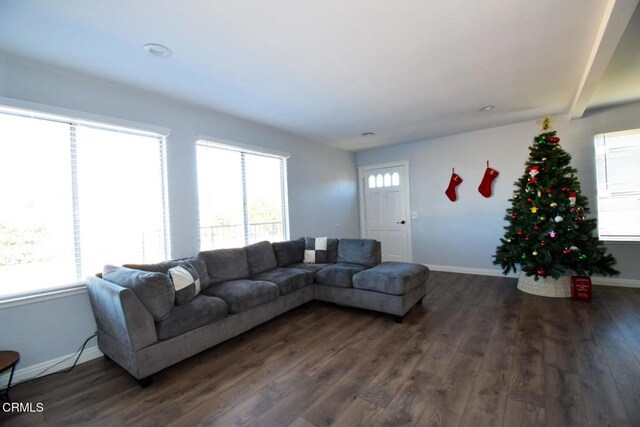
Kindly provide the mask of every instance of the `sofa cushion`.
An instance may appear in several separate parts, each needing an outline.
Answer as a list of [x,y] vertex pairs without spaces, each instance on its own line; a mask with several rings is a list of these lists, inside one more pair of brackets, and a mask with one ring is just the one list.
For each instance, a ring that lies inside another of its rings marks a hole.
[[273,283],[264,281],[248,280],[233,280],[214,283],[205,291],[205,295],[215,296],[222,299],[228,304],[230,313],[240,313],[270,301],[277,299],[279,296],[279,287]]
[[271,243],[267,241],[263,241],[258,243],[252,244],[245,247],[249,271],[250,276],[255,275],[277,267],[277,260]]
[[192,262],[198,273],[200,280],[201,289],[203,290],[207,288],[209,284],[209,278],[206,266],[207,265],[196,257],[186,258],[163,261],[159,263],[145,264],[123,264],[123,267],[125,267],[143,271],[154,272],[168,273],[169,269],[177,266],[185,262]]
[[174,306],[167,318],[156,323],[156,330],[158,339],[163,340],[169,339],[189,331],[219,320],[225,317],[228,312],[228,306],[225,301],[219,298],[205,295],[199,295],[187,304]]
[[358,264],[340,263],[332,264],[320,270],[316,276],[316,281],[319,285],[349,288],[352,287],[352,277],[357,273],[366,269],[367,267]]
[[203,261],[198,260],[192,262],[188,261],[169,269],[167,273],[171,279],[175,290],[175,303],[179,305],[188,303],[194,299],[201,291],[201,280],[194,263],[199,263],[204,265]]
[[372,268],[357,273],[353,278],[353,287],[359,289],[367,290],[394,295],[405,295],[425,282],[428,277],[428,270],[425,266],[418,264],[395,262],[384,262]]
[[253,279],[266,281],[274,283],[280,288],[280,295],[285,295],[291,292],[302,288],[312,283],[314,278],[313,273],[310,271],[298,269],[278,267],[274,269],[260,273],[251,277]]
[[314,280],[316,277],[318,272],[322,270],[324,268],[334,264],[325,263],[323,264],[311,264],[299,263],[295,263],[287,266],[287,268],[298,269],[299,269],[307,271],[312,272]]
[[230,249],[220,249],[207,251],[203,251],[198,254],[197,258],[205,262],[209,278],[210,284],[225,281],[241,279],[245,279],[249,277],[249,271],[246,252],[244,248],[234,248]]
[[329,238],[327,241],[327,262],[330,263],[337,263],[337,255],[339,240],[334,238]]
[[305,237],[305,247],[303,263],[327,263],[327,237]]
[[361,264],[368,267],[372,267],[380,263],[381,259],[381,249],[380,242],[372,239],[340,239],[338,244],[337,261],[339,263]]
[[103,270],[103,279],[125,288],[129,288],[136,296],[153,317],[156,322],[165,319],[169,314],[174,305],[175,295],[174,287],[168,275],[164,273],[154,272],[149,272],[123,267],[105,266]]
[[272,243],[276,258],[278,267],[283,267],[291,264],[303,262],[305,243],[303,238],[299,239]]

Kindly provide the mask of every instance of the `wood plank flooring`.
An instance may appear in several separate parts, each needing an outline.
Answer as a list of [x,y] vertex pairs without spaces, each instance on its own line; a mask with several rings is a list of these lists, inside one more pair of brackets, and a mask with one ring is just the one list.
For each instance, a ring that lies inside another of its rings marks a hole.
[[382,314],[315,302],[308,308],[299,308],[155,375],[153,386],[142,390],[132,378],[112,362],[101,358],[82,364],[70,372],[21,384],[12,389],[13,401],[43,403],[43,413],[8,414],[0,411],[0,425],[40,425],[143,426],[238,425],[315,427],[324,426],[400,426],[404,425],[481,426],[640,426],[640,289],[594,287],[594,301],[587,303],[538,297],[518,292],[514,279],[432,272],[425,303],[411,309],[402,325]]

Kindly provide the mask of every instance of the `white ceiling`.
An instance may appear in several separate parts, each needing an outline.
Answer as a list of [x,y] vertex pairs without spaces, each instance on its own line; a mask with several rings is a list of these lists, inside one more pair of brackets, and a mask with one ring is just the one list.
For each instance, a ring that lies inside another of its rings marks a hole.
[[[305,136],[341,148],[352,150],[413,141],[538,118],[542,115],[568,113],[578,96],[592,98],[581,86],[595,52],[608,62],[638,0],[428,0],[378,1],[366,0],[180,0],[1,0],[0,5],[0,54],[54,66],[157,92]],[[640,97],[637,79],[633,95],[621,88],[597,89],[595,99],[603,105]],[[175,52],[170,59],[153,58],[144,52],[141,45],[151,42],[165,44]],[[597,49],[604,24],[615,44]],[[496,105],[493,111],[481,113],[476,110],[486,105]],[[376,132],[374,137],[360,137],[361,132]],[[616,19],[608,19],[612,8],[617,8]],[[606,72],[604,82],[616,76]]]

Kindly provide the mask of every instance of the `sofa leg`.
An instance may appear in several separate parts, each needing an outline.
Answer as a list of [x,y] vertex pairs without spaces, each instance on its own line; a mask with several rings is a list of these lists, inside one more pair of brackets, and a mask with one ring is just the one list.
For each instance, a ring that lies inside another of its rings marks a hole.
[[403,323],[404,316],[400,316],[394,315],[393,317],[395,321],[395,322],[400,324]]
[[140,379],[138,379],[139,386],[143,388],[146,388],[152,384],[153,380],[153,376],[151,375]]

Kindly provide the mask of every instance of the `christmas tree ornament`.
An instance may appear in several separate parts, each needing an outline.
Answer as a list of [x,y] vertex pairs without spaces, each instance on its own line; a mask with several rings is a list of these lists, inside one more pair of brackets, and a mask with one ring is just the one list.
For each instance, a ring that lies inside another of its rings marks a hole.
[[532,253],[533,256],[537,256],[538,254],[538,252],[534,250]]
[[539,173],[539,166],[532,166],[529,171],[530,179],[529,177],[529,182],[532,184],[538,181],[536,177]]
[[542,133],[540,136],[545,135],[544,132],[548,131],[548,130],[553,128],[553,120],[549,115],[545,115],[544,117],[536,121],[539,126]]
[[499,172],[489,166],[489,161],[487,161],[487,167],[483,177],[481,183],[478,188],[478,191],[486,198],[490,197],[492,193],[492,184],[495,179],[499,174]]
[[451,176],[449,185],[445,192],[445,193],[449,199],[454,203],[457,199],[456,188],[459,184],[463,182],[462,178],[458,175],[455,172],[454,168],[452,168],[452,174]]
[[[619,274],[614,268],[615,260],[594,233],[595,221],[588,218],[589,212],[587,199],[582,193],[576,169],[571,167],[571,155],[560,146],[560,139],[551,128],[550,119],[547,117],[541,120],[542,131],[534,137],[529,149],[529,157],[524,166],[522,175],[515,183],[514,193],[506,217],[505,236],[496,250],[494,263],[502,266],[504,273],[521,270],[523,278],[530,278],[521,288],[519,280],[518,288],[535,294],[538,289],[550,289],[558,283],[567,281],[563,276],[575,274],[584,276],[594,274],[607,276]],[[537,294],[561,296],[550,290],[549,294],[541,293]],[[579,242],[580,248],[576,246],[573,242]]]

